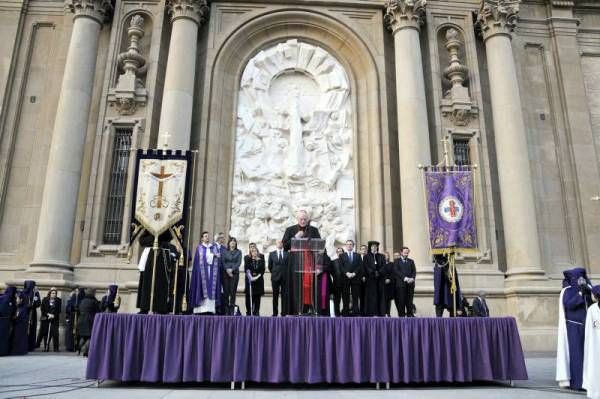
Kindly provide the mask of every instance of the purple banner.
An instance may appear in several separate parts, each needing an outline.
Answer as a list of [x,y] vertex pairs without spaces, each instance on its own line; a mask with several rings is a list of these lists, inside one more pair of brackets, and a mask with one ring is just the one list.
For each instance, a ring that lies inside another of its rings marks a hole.
[[459,249],[472,249],[477,247],[475,220],[474,217],[472,187],[472,171],[461,169],[432,169],[425,171],[426,196],[429,225],[429,231],[431,247],[434,253],[450,248]]

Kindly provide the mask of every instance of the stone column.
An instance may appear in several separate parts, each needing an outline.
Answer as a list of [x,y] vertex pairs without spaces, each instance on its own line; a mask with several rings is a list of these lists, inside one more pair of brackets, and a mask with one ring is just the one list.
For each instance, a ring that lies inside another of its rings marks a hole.
[[42,199],[34,258],[28,271],[41,272],[71,272],[70,257],[84,149],[94,79],[100,29],[112,10],[111,2],[107,0],[67,0],[66,5],[74,14],[72,31],[54,125]]
[[425,88],[420,42],[420,26],[424,23],[426,0],[386,0],[386,21],[394,36],[395,52],[396,97],[397,103],[401,199],[403,245],[408,246],[411,250],[411,255],[419,271],[431,270],[430,250],[428,240],[428,222],[425,207],[423,178],[417,166],[430,164],[431,160]]
[[169,13],[171,17],[172,27],[160,118],[158,148],[162,148],[167,144],[170,149],[189,150],[190,140],[196,61],[198,28],[208,14],[209,9],[206,4],[206,0],[170,0],[167,5]]
[[511,42],[511,34],[517,22],[520,0],[482,0],[477,22],[481,30],[485,44],[490,85],[491,101],[496,148],[503,224],[506,250],[507,274],[510,279],[527,279],[543,277],[540,248],[536,219],[532,182],[525,128],[518,83]]

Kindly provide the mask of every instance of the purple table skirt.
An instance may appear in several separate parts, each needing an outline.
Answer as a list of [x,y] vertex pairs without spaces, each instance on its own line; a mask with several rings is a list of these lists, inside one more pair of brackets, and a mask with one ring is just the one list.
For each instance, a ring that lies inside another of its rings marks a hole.
[[333,382],[343,383],[380,382],[404,383],[425,382],[459,382],[505,380],[524,380],[528,378],[516,322],[513,318],[383,318],[226,317],[114,314],[97,315],[94,325],[86,373],[88,379],[174,383],[181,382],[221,382],[238,381],[310,383]]

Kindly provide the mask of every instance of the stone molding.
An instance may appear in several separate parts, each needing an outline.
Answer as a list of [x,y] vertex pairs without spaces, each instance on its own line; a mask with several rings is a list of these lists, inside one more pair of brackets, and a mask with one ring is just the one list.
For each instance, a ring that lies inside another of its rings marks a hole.
[[178,19],[190,19],[200,26],[207,18],[208,20],[209,10],[206,0],[168,0],[167,5],[168,11],[172,24]]
[[112,15],[113,7],[110,0],[67,0],[65,3],[65,9],[75,14],[73,18],[84,17],[88,17],[94,19],[101,25],[109,20]]
[[521,0],[481,0],[479,12],[477,18],[477,24],[485,41],[493,36],[500,34],[505,35],[510,37],[516,26],[518,21],[519,7]]
[[427,3],[426,0],[386,0],[385,6],[386,10],[384,18],[387,26],[394,34],[398,31],[405,28],[412,28],[420,31],[421,26],[425,23],[425,8]]

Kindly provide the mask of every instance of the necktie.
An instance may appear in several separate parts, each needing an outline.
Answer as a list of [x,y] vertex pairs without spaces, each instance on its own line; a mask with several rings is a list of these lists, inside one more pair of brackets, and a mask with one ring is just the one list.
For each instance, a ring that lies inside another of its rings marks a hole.
[[351,263],[352,261],[352,252],[349,252],[349,257]]
[[283,261],[282,260],[282,255],[281,250],[278,251],[279,255],[279,262]]

